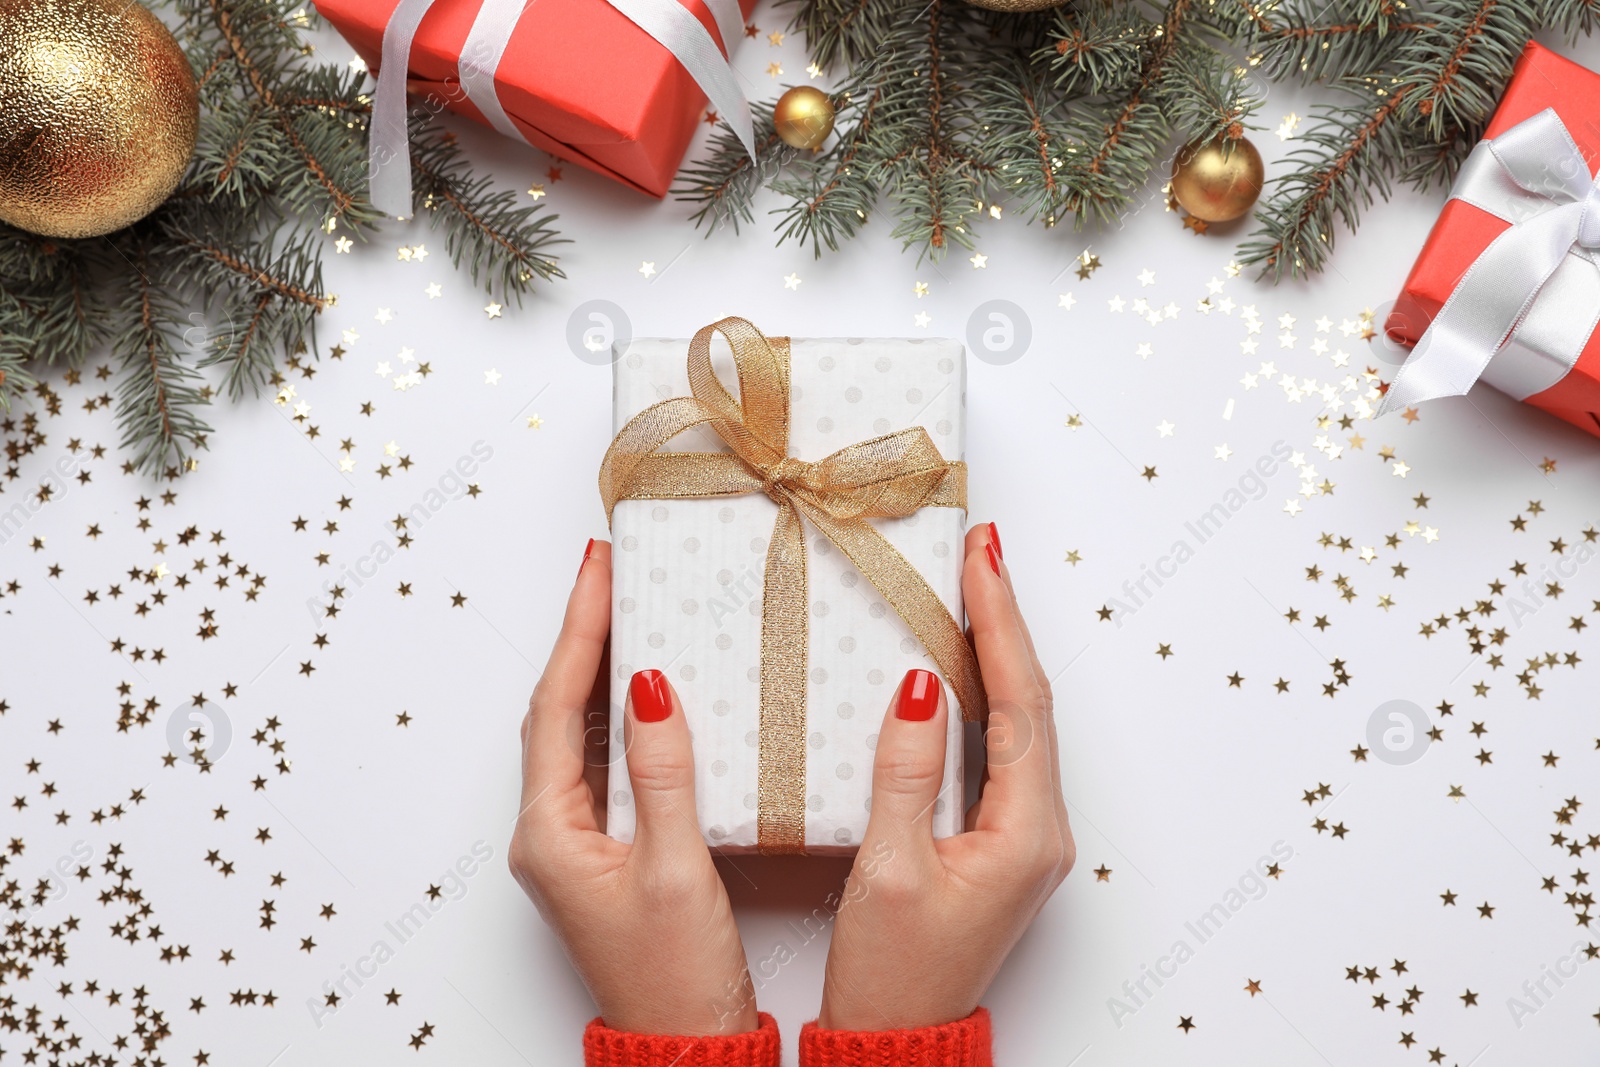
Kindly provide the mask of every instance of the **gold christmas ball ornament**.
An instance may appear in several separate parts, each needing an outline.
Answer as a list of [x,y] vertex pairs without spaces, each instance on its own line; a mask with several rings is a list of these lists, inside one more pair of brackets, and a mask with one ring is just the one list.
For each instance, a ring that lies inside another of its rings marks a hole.
[[198,123],[198,91],[189,62],[165,24],[132,0],[0,0],[0,220],[38,235],[59,238],[92,237],[120,229],[147,215],[169,196],[181,179],[195,147]]
[[1251,142],[1241,137],[1225,143],[1220,139],[1204,144],[1191,144],[1182,149],[1174,160],[1170,190],[1181,206],[1192,216],[1208,223],[1218,223],[1234,220],[1248,212],[1259,197],[1264,181],[1264,166],[1259,153]]
[[774,105],[774,121],[777,134],[786,144],[799,149],[815,149],[825,141],[833,129],[835,112],[831,99],[827,94],[811,86],[797,86],[787,90]]

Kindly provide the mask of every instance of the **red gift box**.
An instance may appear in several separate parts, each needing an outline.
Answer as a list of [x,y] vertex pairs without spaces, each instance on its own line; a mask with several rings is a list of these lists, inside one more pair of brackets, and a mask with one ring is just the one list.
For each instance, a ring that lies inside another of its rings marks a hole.
[[[1414,264],[1385,326],[1389,336],[1408,345],[1415,345],[1477,257],[1511,224],[1465,201],[1452,199],[1446,203]],[[1600,127],[1594,116],[1600,113],[1600,75],[1564,58],[1534,42],[1529,42],[1517,63],[1511,79],[1484,136],[1491,139],[1544,110],[1554,108],[1593,172],[1600,161]],[[1523,400],[1600,437],[1600,334],[1599,330],[1589,338],[1571,371],[1556,384]]]
[[[501,107],[531,145],[658,198],[666,195],[707,101],[691,75],[667,49],[605,0],[540,0],[525,7],[494,76]],[[458,60],[480,6],[478,0],[437,0],[423,17],[412,45],[407,84],[413,96],[442,100],[446,107],[485,124],[489,122],[460,89]],[[317,8],[375,72],[380,63],[384,30],[399,0],[314,0]],[[736,42],[722,42],[712,13],[698,0],[679,0],[728,53]],[[740,0],[740,9],[748,19],[756,0]]]

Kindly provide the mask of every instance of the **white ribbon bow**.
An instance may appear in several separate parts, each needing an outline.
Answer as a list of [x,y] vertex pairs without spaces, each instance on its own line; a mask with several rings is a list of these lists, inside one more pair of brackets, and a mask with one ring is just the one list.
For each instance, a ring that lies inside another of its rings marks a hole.
[[1588,164],[1556,112],[1548,108],[1474,148],[1451,190],[1451,199],[1462,200],[1511,223],[1469,267],[1396,376],[1378,409],[1379,415],[1437,397],[1464,395],[1479,378],[1521,400],[1556,384],[1571,371],[1600,318],[1600,180],[1591,178]]
[[[402,218],[412,212],[412,187],[406,108],[406,82],[411,48],[419,24],[435,0],[401,0],[385,28],[381,61],[369,130],[369,193],[372,204],[389,215]],[[607,0],[611,5],[673,53],[728,123],[753,159],[755,152],[752,120],[747,100],[737,83],[728,59],[699,19],[675,0]],[[527,141],[503,109],[494,84],[494,76],[520,16],[535,0],[483,0],[459,59],[460,84],[469,99],[498,131],[519,140]],[[743,31],[743,18],[737,0],[705,0],[729,54]]]

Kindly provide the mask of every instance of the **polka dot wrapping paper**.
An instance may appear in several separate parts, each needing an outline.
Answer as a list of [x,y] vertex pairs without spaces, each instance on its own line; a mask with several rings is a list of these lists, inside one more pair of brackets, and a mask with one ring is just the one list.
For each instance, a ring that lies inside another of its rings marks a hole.
[[[756,851],[762,581],[778,505],[762,493],[723,498],[620,501],[613,514],[612,751],[607,824],[611,837],[630,841],[636,824],[623,752],[623,709],[632,672],[652,668],[664,671],[678,691],[694,741],[697,813],[709,844],[733,853]],[[920,641],[859,571],[819,532],[807,525],[808,664],[805,847],[810,854],[849,854],[858,847],[869,816],[873,754],[879,728],[896,686],[909,668],[936,669]],[[815,461],[847,445],[911,426],[924,426],[947,461],[964,456],[965,364],[962,344],[946,339],[795,339],[791,341],[791,455]],[[926,507],[905,518],[871,520],[880,533],[920,572],[957,620],[962,620],[961,573],[966,513],[951,507]],[[616,346],[614,414],[617,429],[652,403],[688,394],[687,339],[634,339]],[[950,709],[944,785],[933,815],[936,836],[959,833],[964,812],[960,707],[947,686]],[[710,428],[696,428],[668,443],[668,451],[727,451]],[[738,388],[731,352],[719,336],[713,340],[713,367],[732,393]]]

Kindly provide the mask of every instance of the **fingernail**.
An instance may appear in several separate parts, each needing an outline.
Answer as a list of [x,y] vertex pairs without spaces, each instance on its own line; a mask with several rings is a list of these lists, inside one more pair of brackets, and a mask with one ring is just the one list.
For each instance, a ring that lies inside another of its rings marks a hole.
[[901,687],[895,711],[897,718],[910,721],[926,721],[932,718],[937,711],[941,689],[938,677],[932,672],[921,669],[912,669],[906,674]]
[[1003,549],[997,527],[995,523],[991,522],[988,524],[989,530],[989,539],[996,553],[1003,559]]
[[659,670],[650,669],[634,673],[630,683],[630,694],[635,718],[641,722],[652,723],[663,721],[670,716],[672,708],[671,696],[666,678]]
[[1000,556],[994,543],[985,544],[985,549],[989,564],[994,572],[998,576],[1001,574],[1000,563]]
[[580,576],[584,567],[590,558],[595,542],[594,538],[590,538],[587,543],[582,561],[581,561],[578,573]]

